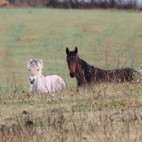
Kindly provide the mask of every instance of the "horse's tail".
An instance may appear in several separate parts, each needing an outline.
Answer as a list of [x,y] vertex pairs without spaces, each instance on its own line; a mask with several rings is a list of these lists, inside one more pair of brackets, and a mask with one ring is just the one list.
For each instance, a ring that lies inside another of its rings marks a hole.
[[129,67],[125,68],[121,68],[120,71],[121,73],[120,74],[122,82],[127,81],[125,82],[139,83],[140,83],[140,73],[132,68],[127,68]]
[[137,71],[136,72],[136,76],[135,74],[136,82],[137,83],[141,83],[142,82],[142,78],[141,74]]
[[142,80],[141,76],[139,72],[132,68],[127,68],[131,71],[130,72],[132,79],[132,81],[135,83],[140,83]]

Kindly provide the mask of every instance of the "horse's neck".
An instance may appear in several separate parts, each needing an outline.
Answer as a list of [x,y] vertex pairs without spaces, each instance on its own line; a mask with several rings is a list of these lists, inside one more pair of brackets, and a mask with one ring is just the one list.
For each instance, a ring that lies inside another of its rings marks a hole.
[[36,92],[43,92],[41,91],[45,89],[45,83],[44,85],[45,80],[44,82],[45,78],[42,74],[38,77],[37,77],[36,81],[34,85],[34,90],[35,88]]
[[79,72],[81,75],[83,70],[84,73],[85,71],[87,68],[85,68],[89,66],[89,64],[82,59],[80,58],[78,58],[78,61],[77,72]]
[[85,73],[85,69],[84,64],[87,64],[85,61],[79,58],[78,59],[78,63],[76,72],[76,76],[78,83],[84,84],[85,83],[86,83]]

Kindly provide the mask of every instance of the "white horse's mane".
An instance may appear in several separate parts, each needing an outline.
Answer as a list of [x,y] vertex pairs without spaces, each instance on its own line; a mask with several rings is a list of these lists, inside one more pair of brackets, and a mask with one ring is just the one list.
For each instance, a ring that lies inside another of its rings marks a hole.
[[29,70],[30,66],[36,66],[40,68],[42,71],[43,66],[43,62],[42,59],[29,59],[31,60],[27,61],[27,67]]

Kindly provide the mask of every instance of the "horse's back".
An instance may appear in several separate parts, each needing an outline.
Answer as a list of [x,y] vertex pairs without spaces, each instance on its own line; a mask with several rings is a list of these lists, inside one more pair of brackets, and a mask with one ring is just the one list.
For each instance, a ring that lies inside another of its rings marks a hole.
[[48,75],[50,76],[46,76],[46,80],[47,80],[49,88],[50,88],[50,92],[54,92],[59,91],[66,89],[66,85],[64,81],[60,76],[56,75]]
[[140,76],[139,72],[132,68],[126,67],[127,68],[123,68],[119,69],[121,70],[121,75],[123,75],[125,80],[125,81],[129,81],[130,82],[134,80],[138,81],[140,79],[138,79]]
[[111,73],[107,76],[111,77],[109,76],[111,75],[114,80],[114,77],[117,81],[118,80],[122,82],[131,82],[135,80],[135,78],[136,80],[138,75],[139,77],[139,73],[135,70],[132,68],[127,67],[123,68],[123,67],[119,69],[109,70],[108,69],[108,74],[109,72]]
[[139,76],[139,73],[135,70],[132,68],[127,67],[123,68],[123,67],[119,69],[108,70],[104,70],[99,68],[94,67],[93,70],[94,68],[93,72],[95,72],[92,74],[95,74],[94,80],[96,81],[94,82],[120,82],[118,81],[123,82],[130,82],[136,80],[138,83],[137,76]]

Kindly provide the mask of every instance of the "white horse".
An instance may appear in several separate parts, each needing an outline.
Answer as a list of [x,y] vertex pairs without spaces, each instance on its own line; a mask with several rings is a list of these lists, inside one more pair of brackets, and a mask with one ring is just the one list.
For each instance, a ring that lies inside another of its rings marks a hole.
[[66,85],[64,81],[60,76],[56,75],[52,75],[44,77],[42,73],[43,63],[44,62],[40,59],[31,59],[27,62],[27,66],[29,70],[30,74],[30,79],[29,77],[30,85],[30,92],[45,93],[60,91],[66,88]]

